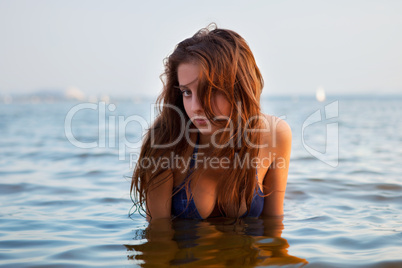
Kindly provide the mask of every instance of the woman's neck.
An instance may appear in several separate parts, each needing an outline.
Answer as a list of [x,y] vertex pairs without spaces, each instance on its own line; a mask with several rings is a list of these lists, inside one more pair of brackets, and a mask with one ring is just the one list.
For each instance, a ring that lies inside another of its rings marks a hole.
[[200,132],[199,136],[200,135],[199,145],[204,145],[211,144],[211,139],[212,135],[208,135],[202,134]]

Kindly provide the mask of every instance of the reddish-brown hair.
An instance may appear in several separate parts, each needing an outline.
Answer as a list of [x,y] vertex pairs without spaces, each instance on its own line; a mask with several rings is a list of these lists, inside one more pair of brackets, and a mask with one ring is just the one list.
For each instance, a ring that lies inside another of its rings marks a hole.
[[[139,164],[143,158],[150,157],[156,158],[170,155],[171,151],[181,156],[189,145],[184,136],[176,143],[168,148],[154,148],[153,144],[173,144],[177,137],[181,136],[182,128],[176,127],[182,125],[182,119],[178,114],[178,109],[183,114],[185,123],[189,123],[189,119],[185,111],[181,92],[177,88],[178,84],[177,70],[180,63],[194,63],[199,64],[201,71],[197,93],[206,115],[213,123],[215,116],[211,102],[213,94],[217,92],[224,94],[231,105],[231,111],[230,120],[223,123],[222,127],[236,126],[233,131],[223,132],[219,140],[220,144],[235,144],[224,148],[210,150],[210,156],[223,157],[228,157],[234,161],[235,155],[239,159],[252,159],[258,156],[258,148],[249,144],[259,145],[260,133],[244,130],[257,129],[261,127],[260,112],[260,97],[263,86],[263,80],[253,55],[247,43],[239,34],[230,30],[217,28],[214,23],[206,28],[200,30],[193,36],[179,43],[172,54],[165,61],[165,72],[161,76],[164,86],[163,91],[156,101],[160,104],[160,113],[145,137],[139,158],[132,179],[130,194],[134,193],[135,206],[144,210],[147,193],[152,187],[157,187],[170,178],[162,167],[156,167],[156,172],[151,172],[155,167],[144,167]],[[218,180],[217,197],[217,203],[220,209],[225,213],[229,211],[239,211],[242,199],[246,201],[246,205],[249,211],[254,192],[257,186],[256,169],[247,165],[227,169],[227,174]],[[202,174],[202,170],[196,170],[189,179],[196,179]],[[190,181],[188,179],[186,189]]]

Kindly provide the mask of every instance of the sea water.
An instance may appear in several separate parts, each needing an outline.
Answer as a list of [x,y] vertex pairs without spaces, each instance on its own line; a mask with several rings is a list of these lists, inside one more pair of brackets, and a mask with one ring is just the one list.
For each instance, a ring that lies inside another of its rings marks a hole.
[[248,267],[276,265],[291,267],[402,267],[402,121],[402,98],[397,96],[332,96],[322,103],[308,97],[273,97],[262,100],[262,111],[286,119],[293,130],[293,145],[285,203],[285,214],[283,218],[207,221],[178,220],[172,221],[155,221],[151,225],[137,212],[127,217],[132,204],[129,194],[130,177],[140,149],[142,135],[155,115],[153,100],[92,103],[59,102],[55,103],[18,103],[0,104],[0,267],[152,267],[181,266]]

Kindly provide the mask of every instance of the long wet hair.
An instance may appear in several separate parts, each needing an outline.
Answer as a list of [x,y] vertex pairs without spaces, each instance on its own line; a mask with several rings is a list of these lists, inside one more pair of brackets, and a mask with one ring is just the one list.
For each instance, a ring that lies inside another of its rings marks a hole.
[[[194,63],[199,65],[201,70],[198,86],[197,94],[206,116],[213,123],[229,131],[223,131],[219,138],[219,143],[224,148],[214,148],[208,152],[208,156],[229,158],[232,164],[237,160],[242,161],[237,165],[233,165],[225,171],[225,176],[217,178],[217,204],[223,214],[238,214],[243,199],[249,212],[254,193],[257,188],[256,169],[246,161],[258,156],[258,145],[260,141],[260,132],[249,130],[261,128],[260,107],[260,97],[263,86],[263,79],[254,57],[247,43],[239,34],[230,30],[217,28],[214,23],[205,28],[201,29],[194,35],[178,44],[172,54],[165,59],[165,71],[161,76],[164,88],[157,100],[159,107],[159,114],[145,136],[138,161],[135,168],[132,178],[130,193],[133,198],[135,208],[143,210],[151,217],[145,208],[146,197],[148,192],[164,183],[173,176],[166,166],[142,165],[144,159],[150,158],[157,159],[163,157],[167,159],[171,153],[182,156],[188,147],[188,141],[183,133],[183,126],[189,126],[195,128],[184,109],[182,93],[177,89],[179,85],[177,72],[179,64],[186,63]],[[213,119],[217,116],[213,111],[213,96],[217,93],[223,94],[231,106],[230,119],[225,121]],[[196,180],[204,172],[201,168],[195,170],[185,184],[188,199],[192,198],[188,187],[191,180]],[[163,149],[154,145],[167,145]]]

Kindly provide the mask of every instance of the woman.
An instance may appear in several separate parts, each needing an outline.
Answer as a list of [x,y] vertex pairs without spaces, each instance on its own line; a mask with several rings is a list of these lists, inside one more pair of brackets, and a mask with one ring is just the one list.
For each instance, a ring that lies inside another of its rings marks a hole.
[[164,88],[157,102],[162,105],[160,113],[146,135],[132,179],[130,194],[134,192],[137,208],[145,209],[148,220],[174,217],[202,219],[217,217],[239,218],[244,217],[279,216],[283,214],[283,204],[287,179],[291,146],[291,130],[286,122],[273,116],[262,114],[260,108],[260,97],[263,85],[263,80],[250,48],[242,37],[233,31],[219,28],[213,25],[197,32],[194,36],[179,43],[172,54],[165,61]]

